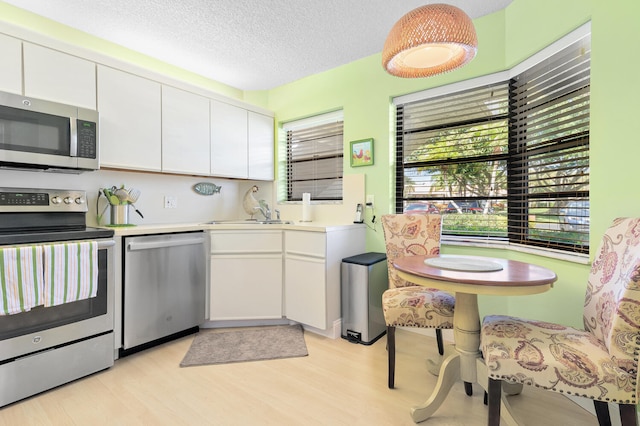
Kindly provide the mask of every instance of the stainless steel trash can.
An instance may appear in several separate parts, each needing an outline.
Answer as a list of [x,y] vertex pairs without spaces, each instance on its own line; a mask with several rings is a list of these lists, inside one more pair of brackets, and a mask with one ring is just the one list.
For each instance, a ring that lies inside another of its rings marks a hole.
[[341,306],[342,324],[341,333],[342,337],[352,342],[370,345],[380,338],[386,330],[382,308],[382,294],[388,287],[388,275],[386,257],[385,253],[370,252],[342,259],[341,268]]

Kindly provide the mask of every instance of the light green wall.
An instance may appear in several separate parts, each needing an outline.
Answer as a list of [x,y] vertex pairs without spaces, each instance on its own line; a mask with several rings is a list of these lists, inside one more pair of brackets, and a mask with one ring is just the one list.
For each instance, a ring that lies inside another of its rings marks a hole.
[[640,145],[637,125],[639,121],[640,111],[640,60],[634,51],[640,43],[640,28],[637,23],[640,12],[640,2],[633,0],[626,0],[613,3],[598,0],[594,2],[592,26],[593,36],[592,40],[591,139],[590,152],[592,208],[592,230],[594,234],[601,234],[613,218],[623,216],[635,216],[640,214],[640,199],[633,188],[635,184],[635,172],[639,169]]
[[[366,173],[366,193],[375,195],[377,216],[394,211],[393,123],[391,100],[394,96],[415,92],[504,70],[510,68],[591,19],[594,0],[515,0],[506,10],[474,20],[479,40],[479,54],[468,66],[450,73],[426,79],[402,79],[390,76],[382,69],[380,53],[269,91],[269,109],[274,111],[278,122],[286,121],[340,108],[344,109],[345,155],[345,173]],[[588,270],[586,265],[499,249],[487,249],[452,246],[443,246],[444,253],[488,255],[526,261],[546,266],[555,271],[559,278],[552,291],[540,295],[523,297],[480,297],[481,313],[506,313],[556,321],[575,326],[582,326],[581,316]],[[605,176],[593,173],[604,168],[599,156],[592,156],[592,197],[594,232],[600,234],[612,219],[611,209],[602,205]],[[349,164],[348,141],[371,137],[375,140],[375,164],[370,167],[352,169]],[[371,251],[384,251],[383,233],[378,224],[375,231],[368,230],[367,249]],[[599,37],[613,38],[610,30],[618,25],[612,22],[606,30],[600,30],[594,18],[593,39],[595,52]],[[598,67],[611,68],[609,64],[598,64],[598,55],[594,52],[592,83],[607,85],[606,79],[598,78]],[[602,10],[608,21],[615,21],[614,16],[638,16],[618,6],[617,11]],[[609,115],[608,110],[592,106],[592,126],[594,132],[599,121],[598,114]],[[591,137],[592,153],[600,151],[599,138]],[[618,214],[633,214],[637,210],[626,204]],[[617,169],[622,183],[622,175],[629,176],[628,172]],[[614,162],[615,154],[609,152],[607,156]]]

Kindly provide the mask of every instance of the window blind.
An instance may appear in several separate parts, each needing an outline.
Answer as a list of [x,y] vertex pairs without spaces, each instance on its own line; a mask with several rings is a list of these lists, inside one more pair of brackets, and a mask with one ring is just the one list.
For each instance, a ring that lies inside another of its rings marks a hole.
[[286,132],[286,149],[287,153],[286,164],[286,196],[288,201],[302,201],[302,193],[311,193],[311,200],[342,200],[343,159],[343,121],[341,111],[286,124],[282,127]]
[[510,198],[509,203],[509,232],[515,242],[558,248],[569,247],[578,252],[588,252],[589,228],[589,146],[590,104],[590,37],[585,37],[519,75],[510,82],[511,116],[509,127],[511,134],[510,151],[514,154],[509,167]]
[[406,101],[396,103],[396,212],[438,212],[443,214],[443,234],[475,238],[508,239],[509,242],[586,253],[589,247],[589,158],[590,34],[583,34],[544,58],[530,63],[526,69],[520,68],[519,74],[498,82],[460,89],[452,93],[440,92],[425,98],[405,97]]
[[420,210],[418,205],[423,204],[428,212],[455,213],[477,213],[471,226],[462,225],[461,218],[455,215],[443,216],[443,233],[450,235],[470,235],[488,237],[506,237],[506,226],[493,226],[487,221],[494,221],[494,216],[483,214],[506,206],[507,184],[506,176],[508,152],[508,83],[502,82],[430,99],[406,103],[397,106],[397,136],[396,145],[397,159],[396,212]]

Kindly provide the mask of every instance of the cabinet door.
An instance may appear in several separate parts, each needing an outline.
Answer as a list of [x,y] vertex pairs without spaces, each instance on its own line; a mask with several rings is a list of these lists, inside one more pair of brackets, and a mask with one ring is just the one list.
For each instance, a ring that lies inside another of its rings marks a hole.
[[210,159],[209,102],[207,98],[168,86],[162,86],[162,172],[208,175],[210,171]]
[[247,135],[247,110],[242,108],[211,99],[211,175],[225,177],[248,178]]
[[25,42],[23,46],[24,52],[24,95],[38,98],[82,107],[96,110],[96,65],[92,62],[54,50]]
[[211,262],[210,320],[219,320],[277,319],[282,318],[282,255],[266,255],[232,256],[211,256]]
[[340,300],[341,274],[341,263],[343,258],[364,252],[366,227],[362,225],[354,225],[342,229],[323,232],[285,230],[285,317],[324,330],[330,330],[340,318],[341,312]]
[[328,327],[327,306],[326,275],[326,233],[321,232],[293,231],[285,230],[285,316],[289,319],[324,330]]
[[104,166],[136,170],[161,171],[161,88],[159,83],[135,75],[98,65],[98,110],[100,114],[101,135],[100,164]]
[[325,259],[291,255],[287,255],[285,265],[285,315],[288,319],[321,329],[327,329],[326,280],[326,266]]
[[278,230],[253,230],[249,231],[221,230],[210,232],[211,265],[210,312],[210,320],[280,319],[283,315],[282,300],[282,232]]
[[250,179],[263,180],[274,180],[274,118],[250,111],[248,111],[248,176]]
[[22,94],[22,43],[20,40],[0,34],[0,55],[2,58],[2,67],[0,67],[0,90],[18,94]]

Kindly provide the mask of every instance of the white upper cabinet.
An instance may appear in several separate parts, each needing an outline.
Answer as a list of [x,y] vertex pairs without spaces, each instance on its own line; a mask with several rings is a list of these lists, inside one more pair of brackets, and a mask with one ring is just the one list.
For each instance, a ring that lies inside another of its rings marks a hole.
[[247,110],[236,106],[211,99],[211,175],[225,177],[248,178],[248,154],[247,137],[248,131]]
[[0,55],[2,58],[2,65],[0,68],[0,91],[22,94],[22,54],[21,52],[22,44],[21,40],[10,37],[0,34]]
[[74,105],[89,109],[96,110],[96,78],[95,63],[87,60],[36,45],[24,42],[23,46],[24,52],[24,92],[25,96],[43,99],[61,103]]
[[192,91],[161,76],[146,78],[133,71],[129,72],[65,52],[64,47],[44,47],[31,41],[0,34],[0,53],[3,62],[0,68],[0,91],[98,110],[100,117],[100,166],[120,169],[259,180],[274,180],[274,118],[267,113],[255,112],[255,108],[233,99],[226,100],[196,89]]
[[274,180],[274,121],[273,117],[268,116],[249,111],[248,114],[248,175],[249,179],[264,180]]
[[206,175],[210,174],[210,125],[209,99],[198,95],[168,86],[162,86],[162,171],[174,173]]
[[107,67],[98,65],[98,110],[100,114],[101,166],[138,170],[161,171],[161,85],[157,82]]

